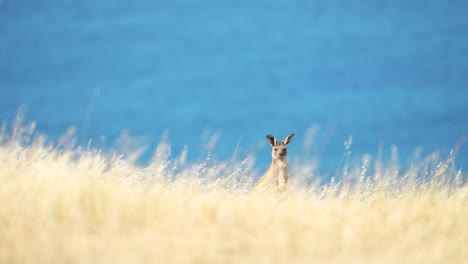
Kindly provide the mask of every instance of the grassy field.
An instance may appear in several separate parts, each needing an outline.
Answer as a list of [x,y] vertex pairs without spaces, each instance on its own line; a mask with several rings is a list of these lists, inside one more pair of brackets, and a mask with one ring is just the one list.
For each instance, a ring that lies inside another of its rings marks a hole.
[[325,184],[305,184],[296,167],[293,182],[286,193],[278,195],[249,192],[256,174],[247,161],[234,164],[207,160],[196,163],[187,162],[183,155],[170,158],[168,145],[163,143],[159,146],[151,163],[143,168],[135,164],[134,157],[103,153],[96,149],[73,147],[61,141],[49,146],[37,136],[32,141],[28,135],[33,129],[22,127],[1,135],[0,156],[0,263],[288,263],[465,263],[468,259],[468,189],[462,184],[465,175],[454,167],[452,157],[445,159],[438,157],[423,159],[404,172],[398,166],[381,163],[346,169],[342,178]]

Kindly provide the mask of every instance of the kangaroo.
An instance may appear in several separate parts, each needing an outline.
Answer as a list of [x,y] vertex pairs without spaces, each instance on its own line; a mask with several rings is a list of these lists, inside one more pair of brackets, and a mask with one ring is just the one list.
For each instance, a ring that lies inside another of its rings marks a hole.
[[286,156],[287,156],[287,146],[291,141],[294,135],[295,134],[289,134],[282,142],[277,142],[275,137],[272,135],[267,135],[266,137],[272,148],[272,162],[265,174],[259,180],[254,187],[254,189],[271,190],[275,190],[282,192],[286,190],[290,175],[289,166]]

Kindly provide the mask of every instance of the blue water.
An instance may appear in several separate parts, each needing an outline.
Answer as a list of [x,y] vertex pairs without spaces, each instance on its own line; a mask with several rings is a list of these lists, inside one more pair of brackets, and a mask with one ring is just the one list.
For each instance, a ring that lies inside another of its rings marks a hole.
[[[468,1],[421,1],[340,1],[336,0],[194,1],[115,0],[111,1],[73,0],[49,1],[25,0],[0,0],[0,120],[12,120],[21,104],[28,109],[27,118],[38,122],[38,129],[54,140],[76,125],[81,144],[91,139],[99,147],[110,148],[125,128],[133,135],[142,136],[149,148],[143,159],[149,157],[166,129],[175,154],[188,144],[192,159],[205,155],[206,136],[217,132],[221,135],[214,152],[220,158],[229,158],[239,144],[238,154],[255,153],[259,167],[264,167],[270,157],[265,135],[271,133],[281,138],[291,133],[296,133],[289,152],[291,156],[300,155],[307,128],[314,126],[318,129],[311,152],[321,158],[320,169],[327,170],[336,167],[344,152],[343,141],[353,135],[352,155],[377,154],[380,143],[388,153],[391,144],[397,145],[403,162],[420,146],[425,154],[437,149],[447,153],[468,131]],[[468,166],[468,146],[463,146],[456,157],[459,166]]]

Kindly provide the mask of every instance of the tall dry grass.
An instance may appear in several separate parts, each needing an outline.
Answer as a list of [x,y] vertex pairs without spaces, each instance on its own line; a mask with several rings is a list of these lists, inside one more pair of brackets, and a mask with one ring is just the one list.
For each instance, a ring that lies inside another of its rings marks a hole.
[[137,165],[131,155],[106,154],[96,149],[74,147],[66,137],[54,145],[47,143],[39,136],[31,137],[35,127],[16,125],[11,132],[0,132],[0,263],[289,263],[465,263],[468,259],[468,192],[462,172],[455,167],[452,155],[445,159],[433,156],[419,161],[404,171],[398,166],[376,162],[371,167],[365,159],[359,167],[343,167],[341,179],[322,184],[305,184],[310,180],[301,178],[300,171],[308,176],[306,163],[296,163],[293,185],[285,194],[277,195],[248,192],[256,174],[248,160],[234,164],[207,160],[196,163],[187,162],[184,155],[171,158],[169,145],[162,143],[158,148],[151,163],[144,167]]

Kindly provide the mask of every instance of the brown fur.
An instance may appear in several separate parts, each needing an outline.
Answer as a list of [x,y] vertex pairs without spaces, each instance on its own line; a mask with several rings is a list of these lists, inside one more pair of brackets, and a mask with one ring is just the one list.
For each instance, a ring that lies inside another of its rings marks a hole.
[[262,190],[270,190],[282,192],[287,189],[287,185],[289,181],[290,175],[290,171],[288,162],[286,157],[287,155],[287,146],[290,142],[294,134],[291,134],[282,141],[280,142],[276,142],[275,136],[269,135],[267,137],[272,147],[272,162],[265,174],[259,180],[254,187],[255,190],[261,189]]

